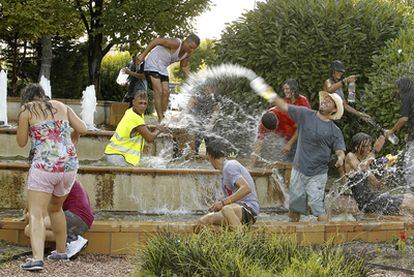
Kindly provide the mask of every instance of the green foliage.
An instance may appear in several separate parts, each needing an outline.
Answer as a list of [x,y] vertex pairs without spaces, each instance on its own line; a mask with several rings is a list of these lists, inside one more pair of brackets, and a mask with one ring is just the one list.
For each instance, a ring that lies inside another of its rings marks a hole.
[[152,240],[144,250],[140,253],[141,263],[139,270],[142,276],[367,276],[368,272],[364,266],[366,261],[345,255],[339,248],[327,245],[319,247],[301,246],[294,241],[262,233],[244,232],[233,232],[225,231],[219,234],[204,230],[199,235],[184,236],[170,233],[162,234]]
[[[414,79],[414,44],[413,40],[414,34],[414,30],[407,30],[400,33],[399,37],[391,41],[387,42],[386,47],[383,48],[379,54],[373,57],[373,65],[371,70],[368,75],[370,84],[366,86],[366,103],[367,111],[372,115],[377,122],[386,128],[391,128],[395,122],[399,117],[399,113],[401,101],[396,94],[397,89],[395,83],[397,79],[406,76]],[[401,140],[407,131],[403,129],[399,135]]]
[[129,52],[111,52],[105,56],[102,62],[101,72],[102,82],[102,92],[104,99],[114,101],[121,101],[123,97],[127,91],[127,86],[121,86],[116,83],[116,80],[120,69],[126,66],[131,60],[131,56]]
[[[215,49],[215,41],[210,39],[203,39],[197,49],[192,55],[190,59],[190,72],[196,72],[205,68],[208,66],[212,65],[217,58],[217,55]],[[174,82],[181,82],[183,78],[182,72],[180,70],[180,63],[176,63],[169,68],[170,76],[170,80]]]

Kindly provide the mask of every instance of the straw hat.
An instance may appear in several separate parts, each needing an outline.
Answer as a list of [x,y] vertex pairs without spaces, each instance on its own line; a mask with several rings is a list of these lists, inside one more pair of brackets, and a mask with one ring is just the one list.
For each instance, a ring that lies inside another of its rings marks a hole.
[[342,116],[344,112],[343,101],[339,95],[335,93],[329,93],[325,91],[320,91],[319,94],[319,101],[320,103],[324,100],[326,96],[330,96],[333,100],[335,102],[337,111],[329,117],[333,120],[339,120]]

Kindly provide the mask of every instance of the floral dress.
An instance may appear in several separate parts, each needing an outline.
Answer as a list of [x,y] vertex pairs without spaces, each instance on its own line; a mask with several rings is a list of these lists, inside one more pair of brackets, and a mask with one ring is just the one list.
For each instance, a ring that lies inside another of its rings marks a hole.
[[50,172],[66,172],[77,171],[79,164],[75,147],[70,136],[73,130],[68,121],[58,120],[47,120],[34,125],[30,126],[30,136],[32,145],[31,158],[31,167]]

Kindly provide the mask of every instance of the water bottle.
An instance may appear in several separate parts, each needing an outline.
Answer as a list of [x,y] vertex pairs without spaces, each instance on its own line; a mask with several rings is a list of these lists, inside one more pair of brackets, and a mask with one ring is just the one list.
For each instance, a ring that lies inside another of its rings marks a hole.
[[348,97],[347,99],[348,103],[354,103],[355,101],[355,89],[356,87],[355,82],[352,82],[348,83]]
[[[399,141],[399,139],[394,133],[389,135],[388,136],[388,140],[394,145],[398,145]],[[387,134],[385,133],[389,130],[383,129],[382,129],[384,134]]]
[[269,102],[273,102],[278,96],[270,86],[266,84],[263,78],[259,77],[256,78],[250,82],[250,85],[255,92],[260,96],[265,99]]

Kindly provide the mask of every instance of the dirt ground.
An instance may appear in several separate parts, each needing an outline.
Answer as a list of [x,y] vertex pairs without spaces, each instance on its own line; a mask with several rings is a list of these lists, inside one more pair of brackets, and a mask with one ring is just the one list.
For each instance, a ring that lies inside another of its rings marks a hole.
[[[49,276],[47,277],[57,276],[61,277],[68,276],[86,276],[90,277],[113,276],[131,276],[134,270],[134,257],[125,255],[119,256],[111,255],[89,254],[85,254],[78,257],[76,260],[68,262],[50,262],[46,260],[44,269],[36,274],[36,276]],[[0,276],[34,276],[32,272],[28,272],[20,269],[20,265],[24,262],[27,257],[20,257],[20,258],[0,264]]]

